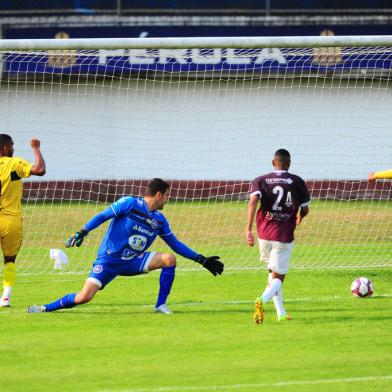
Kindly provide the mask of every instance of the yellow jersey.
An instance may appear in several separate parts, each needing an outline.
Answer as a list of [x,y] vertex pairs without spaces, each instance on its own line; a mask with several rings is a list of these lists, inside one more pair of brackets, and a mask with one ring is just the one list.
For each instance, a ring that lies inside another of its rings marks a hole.
[[33,165],[21,158],[17,157],[8,157],[4,156],[0,158],[0,214],[13,215],[21,215],[21,203],[23,187],[21,178],[26,178],[30,176],[30,171]]

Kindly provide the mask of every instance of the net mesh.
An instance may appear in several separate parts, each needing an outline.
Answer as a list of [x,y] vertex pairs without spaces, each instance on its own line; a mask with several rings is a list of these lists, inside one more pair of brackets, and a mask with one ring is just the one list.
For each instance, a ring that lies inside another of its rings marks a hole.
[[[64,241],[95,214],[123,195],[142,196],[149,178],[160,177],[171,182],[171,198],[164,211],[176,236],[194,249],[206,255],[220,254],[227,268],[254,268],[260,266],[257,249],[247,247],[244,236],[247,204],[251,180],[260,175],[272,171],[271,160],[276,149],[287,148],[293,157],[291,171],[305,179],[312,196],[310,214],[296,230],[296,245],[292,261],[292,267],[308,268],[392,266],[391,183],[387,181],[368,182],[366,173],[392,167],[391,141],[392,101],[390,85],[391,48],[387,47],[363,48],[202,49],[154,50],[133,49],[78,51],[2,52],[0,128],[14,138],[15,155],[34,160],[28,143],[31,137],[40,138],[47,165],[46,177],[25,179],[23,202],[24,232],[23,246],[18,257],[19,273],[24,274],[53,272],[53,262],[49,257],[49,249],[58,248],[66,251],[71,261],[59,273],[75,273],[89,270],[105,230],[106,224],[90,234],[81,248],[64,250]],[[180,258],[179,268],[197,268],[194,263]],[[151,248],[155,251],[168,251],[159,238]]]

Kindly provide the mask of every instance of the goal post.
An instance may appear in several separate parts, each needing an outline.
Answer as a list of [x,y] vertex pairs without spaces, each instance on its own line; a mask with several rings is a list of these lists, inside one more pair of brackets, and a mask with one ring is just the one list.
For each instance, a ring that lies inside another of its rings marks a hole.
[[306,48],[329,47],[371,47],[384,46],[388,47],[391,43],[392,35],[371,35],[337,36],[330,35],[326,36],[291,36],[269,37],[174,37],[148,38],[90,38],[80,39],[76,38],[62,39],[10,39],[2,40],[0,46],[1,50],[21,51],[38,50],[74,50],[149,49],[188,49],[211,48],[225,49],[226,48],[249,49],[272,48]]
[[[149,178],[160,177],[171,182],[171,198],[164,211],[177,238],[205,255],[219,254],[227,266],[232,269],[261,268],[257,249],[247,247],[244,236],[247,202],[252,179],[272,170],[271,161],[277,148],[287,148],[292,154],[292,172],[306,179],[312,198],[309,215],[296,232],[296,245],[292,261],[293,268],[339,268],[392,266],[392,228],[391,181],[367,182],[367,173],[392,167],[391,101],[392,36],[324,36],[319,37],[217,37],[110,39],[1,40],[0,126],[3,133],[9,133],[15,141],[15,155],[33,161],[29,145],[30,137],[39,137],[47,164],[47,175],[41,178],[33,177],[24,182],[23,204],[24,228],[23,246],[17,260],[21,274],[87,272],[90,267],[104,233],[105,225],[90,234],[80,249],[64,249],[65,240],[95,214],[123,195],[143,196]],[[49,249],[63,249],[71,262],[55,272],[49,256]],[[193,263],[180,258],[179,267],[184,269],[198,268]],[[168,250],[162,241],[156,240],[152,250]]]

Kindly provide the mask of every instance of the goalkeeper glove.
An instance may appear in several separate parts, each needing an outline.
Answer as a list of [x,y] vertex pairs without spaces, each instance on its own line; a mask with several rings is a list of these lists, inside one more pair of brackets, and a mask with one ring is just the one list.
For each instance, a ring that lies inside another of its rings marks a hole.
[[209,271],[215,276],[222,273],[224,269],[224,264],[219,260],[220,258],[221,257],[217,256],[206,257],[200,254],[196,260],[196,262],[200,264]]
[[66,247],[67,248],[76,246],[79,247],[82,245],[84,238],[88,234],[88,230],[86,228],[82,228],[81,230],[77,232],[71,237],[67,240],[65,245]]

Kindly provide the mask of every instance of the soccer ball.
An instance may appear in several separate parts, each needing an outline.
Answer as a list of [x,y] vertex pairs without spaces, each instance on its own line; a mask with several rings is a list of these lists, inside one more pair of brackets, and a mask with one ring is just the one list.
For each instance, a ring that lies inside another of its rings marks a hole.
[[354,296],[363,298],[366,297],[370,297],[373,293],[373,287],[372,283],[368,278],[364,277],[359,277],[354,280],[351,285],[351,289],[352,293]]

